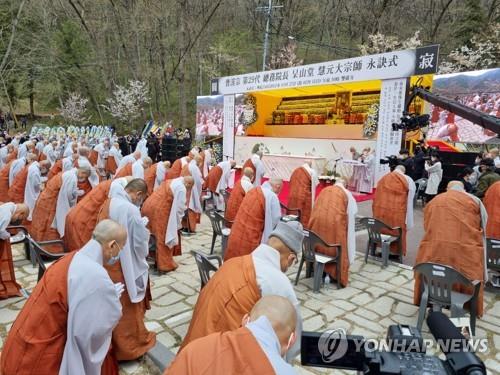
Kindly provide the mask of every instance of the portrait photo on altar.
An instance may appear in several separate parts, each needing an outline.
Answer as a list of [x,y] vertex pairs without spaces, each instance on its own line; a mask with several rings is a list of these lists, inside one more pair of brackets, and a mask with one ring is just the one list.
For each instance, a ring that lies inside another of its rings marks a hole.
[[[500,68],[435,76],[433,82],[433,92],[448,98],[453,99],[466,106],[495,117],[500,117]],[[455,114],[436,106],[430,106],[430,113],[431,118],[427,138],[431,140],[442,140],[451,142],[470,143],[498,143],[498,134],[462,118]]]

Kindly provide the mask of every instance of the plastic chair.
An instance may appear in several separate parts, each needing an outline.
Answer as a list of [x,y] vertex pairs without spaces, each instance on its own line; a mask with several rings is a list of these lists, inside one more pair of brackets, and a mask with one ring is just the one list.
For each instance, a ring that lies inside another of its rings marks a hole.
[[417,186],[414,197],[414,208],[416,205],[418,200],[420,199],[422,203],[422,208],[425,204],[425,195],[424,195],[428,180],[425,178],[421,178],[415,181],[415,185]]
[[13,230],[17,230],[19,232],[15,235],[10,237],[10,242],[12,244],[17,244],[23,242],[25,252],[25,256],[27,260],[32,260],[29,243],[29,233],[26,227],[19,225],[15,225],[17,226],[10,226],[6,227],[7,231]]
[[284,221],[290,221],[295,215],[296,217],[296,221],[299,221],[300,223],[301,215],[301,210],[297,208],[290,208],[280,202],[280,204],[282,215],[288,217],[289,219]]
[[[380,245],[382,254],[383,268],[387,268],[390,250],[390,245],[395,242],[398,242],[399,262],[402,263],[402,229],[399,227],[391,227],[381,221],[374,218],[365,217],[367,218],[361,218],[360,223],[367,229],[369,238],[368,239],[365,257],[365,263],[367,263],[369,251],[373,256],[375,253],[376,247]],[[383,230],[394,230],[398,231],[398,235],[394,236],[382,233]]]
[[227,245],[227,241],[230,234],[230,228],[227,228],[227,224],[230,223],[232,224],[232,221],[227,220],[219,213],[214,209],[206,212],[206,214],[209,218],[212,226],[213,231],[211,247],[210,254],[213,254],[217,237],[217,236],[221,236],[221,247],[222,257],[224,257],[225,251]]
[[214,207],[213,195],[211,191],[207,190],[203,190],[202,193],[201,199],[203,212],[206,212],[207,210],[207,203],[211,206],[210,210],[211,209],[215,208]]
[[[341,245],[337,244],[328,244],[316,234],[311,231],[304,230],[304,240],[302,246],[302,255],[295,281],[295,285],[297,285],[304,263],[307,263],[306,267],[306,278],[310,276],[310,270],[313,269],[314,278],[313,283],[313,292],[315,293],[319,292],[321,282],[322,282],[325,265],[330,264],[336,264],[337,286],[339,290],[341,287],[339,280],[341,267],[341,251],[342,253]],[[317,246],[321,246],[336,250],[338,254],[334,257],[318,253],[315,250]]]
[[489,291],[492,291],[499,294],[499,289],[498,282],[500,282],[500,274],[500,239],[488,238],[486,239],[487,255],[487,269],[493,271],[494,274],[497,274],[493,277],[499,278],[497,282],[492,282],[492,278],[490,274],[490,279],[489,283],[492,287],[487,286]]
[[43,248],[44,245],[60,245],[63,250],[64,250],[63,242],[60,240],[45,241],[37,242],[30,237],[28,237],[30,249],[32,257],[32,261],[38,264],[38,282],[42,278],[47,268],[46,263],[48,263],[59,259],[68,253],[58,253],[54,254],[46,251]]
[[[211,276],[211,272],[216,272],[220,268],[222,264],[222,260],[220,256],[216,255],[206,255],[201,252],[192,250],[194,251],[189,252],[194,256],[196,262],[200,277],[201,281],[201,289],[209,282]],[[217,260],[218,266],[214,266],[213,260]]]
[[[453,268],[445,265],[430,263],[422,263],[414,266],[414,271],[421,275],[422,285],[423,286],[418,316],[417,328],[421,330],[428,304],[430,304],[433,311],[440,311],[444,308],[449,308],[452,318],[465,316],[465,312],[463,307],[465,303],[469,302],[470,308],[470,319],[472,335],[475,335],[475,329],[477,313],[476,309],[481,283],[479,280],[472,281],[468,279],[462,274]],[[458,292],[453,290],[453,286],[458,284],[475,289],[472,295]]]
[[229,191],[225,190],[221,190],[220,192],[220,196],[221,194],[224,200],[224,206],[226,209],[228,202],[229,198],[231,193]]

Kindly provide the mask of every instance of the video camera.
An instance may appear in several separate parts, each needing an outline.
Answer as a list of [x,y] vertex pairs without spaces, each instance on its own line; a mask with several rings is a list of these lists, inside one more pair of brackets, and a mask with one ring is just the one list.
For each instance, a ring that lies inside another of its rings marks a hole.
[[482,375],[487,373],[483,362],[471,351],[466,338],[462,335],[457,327],[442,312],[431,312],[427,319],[428,327],[446,356],[446,360],[441,360],[435,356],[425,355],[426,348],[421,334],[416,328],[403,325],[393,325],[389,327],[384,351],[377,348],[376,344],[360,336],[352,336],[343,334],[340,330],[333,330],[322,333],[312,332],[303,332],[301,340],[301,364],[307,366],[351,370],[366,374],[377,374],[386,375],[390,374],[415,375],[419,374],[434,375]]
[[393,171],[396,167],[396,166],[401,164],[401,163],[397,156],[393,155],[390,155],[380,159],[380,164],[388,164],[391,171]]
[[403,112],[403,116],[400,123],[392,123],[392,130],[395,131],[401,130],[410,131],[417,130],[421,128],[429,126],[430,115],[426,114],[421,115],[413,113]]

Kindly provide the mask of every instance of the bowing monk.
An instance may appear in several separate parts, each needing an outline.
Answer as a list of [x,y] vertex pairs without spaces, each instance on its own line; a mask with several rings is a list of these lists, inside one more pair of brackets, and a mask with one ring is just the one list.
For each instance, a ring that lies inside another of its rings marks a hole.
[[[487,213],[479,198],[465,192],[463,184],[458,181],[452,181],[448,184],[447,192],[438,195],[427,204],[424,209],[424,227],[425,233],[418,250],[415,263],[416,265],[427,262],[445,265],[453,268],[461,273],[470,280],[481,280],[481,286],[476,308],[477,314],[482,317],[483,311],[483,302],[484,282],[487,278],[486,265],[485,231],[487,218]],[[414,303],[419,306],[421,295],[421,279],[417,272],[415,276],[414,293]],[[473,290],[460,287],[458,291],[472,294]]]
[[[288,299],[296,309],[298,320],[296,331],[296,337],[300,337],[301,331],[300,305],[290,282],[285,273],[296,259],[297,255],[302,250],[303,232],[302,225],[298,222],[280,222],[270,236],[267,244],[261,244],[250,254],[232,259],[223,264],[201,291],[196,303],[188,331],[181,345],[181,350],[192,341],[216,332],[224,332],[234,330],[240,327],[242,319],[252,308],[261,297],[269,295],[279,295]],[[293,347],[290,353],[293,359],[300,349],[298,341]]]
[[98,216],[101,209],[106,200],[107,200],[113,184],[119,184],[124,188],[132,179],[131,175],[126,177],[113,180],[107,180],[100,183],[69,211],[66,217],[65,226],[65,233],[63,240],[66,251],[71,252],[79,249],[90,240],[93,231],[98,221]]
[[[78,188],[78,185],[88,179],[90,175],[90,169],[82,167],[80,168],[75,168],[67,172],[61,173],[48,182],[45,188],[39,196],[34,208],[32,216],[31,236],[37,241],[43,241],[60,239],[64,236],[66,216],[72,206],[76,205],[78,196],[83,196],[84,192]],[[58,248],[47,246],[48,251],[57,252]]]
[[182,177],[187,176],[191,176],[193,179],[193,185],[187,191],[187,204],[188,210],[187,215],[187,219],[185,218],[182,225],[189,232],[196,232],[196,226],[200,221],[202,210],[201,199],[203,180],[201,171],[202,165],[202,159],[200,155],[196,155],[187,165],[183,167],[181,174]]
[[26,165],[28,161],[27,159],[27,155],[24,156],[13,161],[10,168],[9,173],[9,188],[11,187],[13,183],[15,178],[21,171]]
[[256,186],[260,186],[262,183],[262,178],[264,175],[265,171],[264,166],[262,162],[263,153],[259,150],[258,152],[252,155],[251,158],[246,161],[243,166],[243,169],[248,167],[253,169],[254,174],[254,178],[252,181],[255,187]]
[[112,176],[115,174],[122,157],[121,151],[118,143],[115,142],[111,147],[109,153],[107,160],[106,158],[106,163],[105,170],[108,175]]
[[[345,188],[342,180],[338,180],[335,185],[323,189],[319,195],[315,205],[312,211],[309,223],[309,229],[315,233],[327,243],[341,245],[340,275],[336,274],[336,265],[326,265],[325,270],[330,276],[332,280],[336,280],[344,287],[348,285],[349,267],[354,262],[356,250],[355,223],[355,216],[357,212],[357,204],[350,191]],[[317,247],[315,251],[331,256],[336,256],[338,251]]]
[[0,299],[4,299],[15,296],[21,296],[20,289],[22,288],[17,284],[15,276],[10,240],[10,233],[5,229],[11,224],[15,225],[26,219],[29,213],[28,207],[24,204],[15,204],[11,202],[0,204]]
[[13,162],[13,160],[12,160],[8,162],[0,169],[0,197],[7,197],[9,188],[9,174],[11,166]]
[[258,245],[266,243],[270,234],[280,220],[281,216],[281,208],[278,196],[282,188],[283,183],[281,179],[274,178],[262,185],[251,190],[247,193],[240,206],[231,229],[225,254],[224,260],[239,256],[250,254]]
[[[48,180],[50,180],[58,174],[64,170],[63,165],[66,158],[64,159],[58,159],[51,167],[47,176]],[[72,165],[71,165],[70,169],[74,166]],[[77,158],[73,159],[76,160],[76,159]]]
[[252,180],[254,175],[253,169],[249,167],[245,167],[243,171],[243,175],[240,180],[236,182],[228,200],[228,203],[225,212],[225,218],[228,222],[226,224],[229,228],[233,225],[229,222],[234,222],[236,215],[243,200],[247,192],[253,188]]
[[[416,188],[415,184],[411,178],[405,174],[405,166],[398,165],[393,172],[388,173],[379,180],[372,205],[373,217],[392,227],[400,227],[402,230],[402,238],[401,243],[403,255],[406,255],[406,237],[407,231],[413,227],[413,200]],[[391,245],[391,251],[398,255],[397,250],[397,242]],[[397,231],[386,231],[390,235],[397,235]]]
[[[127,155],[121,159],[120,163],[119,163],[116,171],[117,173],[123,168],[129,164],[133,164],[134,163],[141,158],[141,152],[139,151],[135,151],[134,153]],[[131,174],[132,173],[128,174],[131,175]]]
[[231,170],[236,166],[236,162],[233,160],[229,160],[218,163],[218,165],[212,168],[208,174],[203,187],[207,189],[212,193],[217,210],[224,210],[224,201],[222,195],[219,193],[226,190],[229,183],[229,179],[231,175]]
[[[146,170],[150,168],[152,164],[152,159],[147,156],[143,158],[138,160],[132,164],[132,176],[135,178],[139,178],[144,179],[144,175]],[[123,177],[125,176],[120,176]]]
[[164,375],[194,375],[203,374],[208,375],[231,374],[259,375],[269,374],[292,375],[297,373],[283,358],[297,339],[295,332],[297,325],[297,315],[294,307],[289,300],[281,296],[269,295],[258,300],[249,313],[243,316],[242,327],[230,331],[214,333],[196,340],[187,345],[177,356]]
[[79,197],[79,200],[83,199],[83,197],[87,193],[100,182],[100,180],[95,168],[89,158],[91,150],[87,147],[83,146],[78,148],[78,157],[73,166],[77,168],[82,167],[86,167],[90,169],[91,173],[89,177],[79,188],[85,192],[83,196]]
[[67,255],[52,265],[45,273],[26,302],[9,332],[3,348],[1,359],[1,371],[3,375],[29,374],[92,375],[119,375],[118,365],[110,349],[112,331],[121,316],[120,296],[124,288],[123,284],[113,284],[102,264],[115,263],[126,240],[127,234],[123,227],[108,219],[98,224],[94,231],[92,239],[78,251]]
[[151,195],[153,191],[157,189],[165,179],[166,174],[170,168],[171,164],[170,161],[159,162],[154,164],[150,167],[144,172],[144,179],[148,187],[148,195]]
[[8,191],[8,200],[15,203],[25,203],[25,190],[27,179],[28,174],[28,170],[31,164],[37,160],[37,155],[30,153],[25,155],[25,164],[20,171],[16,174],[10,187]]
[[194,182],[192,176],[186,176],[163,182],[158,189],[154,191],[152,195],[147,198],[142,208],[142,214],[149,219],[148,227],[156,240],[156,265],[159,272],[167,272],[175,270],[178,266],[173,257],[181,254],[181,243],[179,231],[186,209],[186,202],[187,190],[192,188]]
[[174,161],[173,165],[172,166],[166,174],[165,179],[166,180],[172,179],[180,177],[182,170],[182,168],[186,165],[192,160],[190,156],[189,155],[178,159]]
[[199,154],[202,156],[203,163],[203,167],[202,172],[203,178],[206,178],[208,175],[209,170],[211,165],[212,159],[212,152],[211,148],[208,148],[204,150]]
[[11,146],[5,161],[6,164],[17,159],[18,154],[18,150],[16,146],[14,144],[10,144],[10,146]]
[[149,252],[148,243],[150,233],[146,227],[147,219],[142,217],[139,209],[147,194],[147,186],[142,179],[133,179],[124,188],[110,189],[110,197],[103,206],[99,215],[99,220],[112,219],[126,228],[128,236],[117,263],[105,266],[113,282],[120,282],[125,284],[126,290],[121,297],[122,311],[123,315],[118,324],[113,331],[112,346],[118,360],[134,360],[142,356],[156,344],[156,336],[154,332],[149,332],[145,326],[144,321],[145,311],[150,308],[149,303],[151,299],[149,283],[148,265],[146,258]]
[[42,190],[42,185],[43,181],[49,170],[50,166],[50,162],[47,160],[43,160],[39,162],[34,162],[29,166],[28,171],[24,193],[24,201],[29,208],[30,213],[27,220],[31,222],[34,208],[40,194]]
[[289,187],[289,194],[288,207],[291,209],[300,209],[300,220],[304,227],[308,228],[311,211],[314,205],[316,193],[316,188],[319,183],[316,171],[312,167],[312,161],[307,161],[304,165],[294,170],[290,178]]
[[486,229],[486,237],[496,239],[500,239],[500,182],[496,182],[488,188],[485,195],[483,199],[483,203],[486,209],[488,216],[487,224]]

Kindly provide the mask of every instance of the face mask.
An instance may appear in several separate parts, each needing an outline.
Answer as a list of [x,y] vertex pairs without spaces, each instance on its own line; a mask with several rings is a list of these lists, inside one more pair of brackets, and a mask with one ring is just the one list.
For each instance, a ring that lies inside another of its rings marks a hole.
[[108,265],[113,265],[119,260],[120,252],[119,254],[115,256],[110,258],[107,262]]

